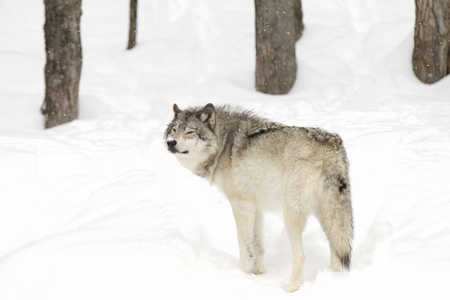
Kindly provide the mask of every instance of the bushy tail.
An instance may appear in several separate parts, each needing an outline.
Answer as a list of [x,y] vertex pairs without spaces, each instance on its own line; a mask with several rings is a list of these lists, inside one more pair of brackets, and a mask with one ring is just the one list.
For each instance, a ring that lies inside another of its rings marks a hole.
[[349,187],[348,183],[346,188],[339,192],[331,199],[327,201],[333,202],[335,203],[329,203],[322,211],[322,226],[326,234],[329,241],[331,250],[335,252],[335,254],[339,259],[343,269],[349,269],[350,267],[352,247],[353,233],[353,219],[351,201]]
[[341,155],[326,169],[322,178],[322,195],[320,201],[320,214],[319,219],[329,241],[331,250],[339,259],[343,269],[350,269],[353,234],[353,217],[351,199],[351,187],[348,172],[348,163],[345,150],[341,149]]

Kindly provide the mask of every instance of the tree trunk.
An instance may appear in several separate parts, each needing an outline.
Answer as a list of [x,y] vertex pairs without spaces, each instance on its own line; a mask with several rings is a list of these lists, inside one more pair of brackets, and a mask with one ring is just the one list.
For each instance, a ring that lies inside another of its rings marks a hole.
[[137,0],[130,0],[130,19],[129,34],[128,45],[127,49],[133,49],[136,44],[137,24]]
[[450,73],[450,0],[415,0],[416,6],[416,19],[414,41],[415,42],[412,61],[413,65],[413,69],[418,79],[425,83],[434,83]]
[[297,68],[295,50],[296,35],[294,5],[298,0],[255,0],[255,10],[256,14],[255,18],[256,36],[256,60],[255,83],[256,90],[264,93],[273,94],[287,94],[295,83]]
[[45,23],[44,27],[46,51],[45,80],[46,89],[45,92],[45,98],[41,110],[45,118],[45,127],[48,128],[62,124],[73,120],[78,117],[78,95],[82,61],[82,51],[80,33],[81,0],[44,0],[45,8]]
[[303,16],[301,0],[296,0],[294,4],[295,22],[295,28],[296,40],[298,41],[301,37],[304,29]]

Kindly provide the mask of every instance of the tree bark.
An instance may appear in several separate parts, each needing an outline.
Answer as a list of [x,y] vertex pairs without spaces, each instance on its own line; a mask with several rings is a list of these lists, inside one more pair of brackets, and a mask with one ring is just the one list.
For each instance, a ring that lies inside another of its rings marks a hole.
[[295,28],[296,40],[298,41],[301,37],[304,29],[303,16],[301,0],[296,0],[294,4],[295,22]]
[[256,90],[264,93],[273,94],[287,94],[295,83],[297,68],[295,50],[296,35],[294,5],[298,0],[255,0],[256,52],[256,60],[255,83]]
[[128,45],[127,49],[132,49],[136,45],[137,25],[137,0],[130,0],[130,19],[129,34]]
[[432,83],[436,82],[450,73],[450,0],[415,0],[416,8],[416,17],[414,41],[415,42],[412,61],[414,72],[418,79],[425,83]]
[[45,127],[48,128],[62,124],[73,120],[78,117],[78,96],[82,62],[82,52],[80,32],[81,0],[44,0],[45,8],[45,23],[44,27],[46,51],[45,80],[45,98],[41,110],[45,118]]

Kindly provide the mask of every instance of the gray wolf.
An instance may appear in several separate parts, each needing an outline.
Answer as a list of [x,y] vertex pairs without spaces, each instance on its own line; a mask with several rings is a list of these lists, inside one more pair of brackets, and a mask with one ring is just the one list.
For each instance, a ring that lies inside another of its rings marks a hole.
[[194,173],[206,179],[224,193],[229,200],[235,218],[240,254],[240,266],[245,272],[259,274],[264,272],[263,256],[264,252],[262,226],[264,209],[276,206],[282,208],[285,226],[292,248],[293,266],[290,284],[284,289],[292,293],[300,287],[305,257],[302,245],[302,233],[309,215],[316,215],[328,239],[330,248],[330,268],[337,272],[349,268],[352,248],[353,222],[349,174],[349,164],[342,140],[339,136],[317,128],[308,128],[288,126],[258,117],[251,112],[234,109],[228,106],[214,107],[214,104],[182,110],[175,104],[173,104],[174,118],[168,125],[164,135],[167,148],[178,160],[182,165]]

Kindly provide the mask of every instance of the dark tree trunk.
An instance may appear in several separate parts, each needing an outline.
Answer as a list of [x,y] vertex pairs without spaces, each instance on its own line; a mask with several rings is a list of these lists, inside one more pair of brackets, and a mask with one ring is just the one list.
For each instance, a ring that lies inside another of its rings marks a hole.
[[425,83],[434,83],[450,73],[450,0],[415,0],[416,6],[416,17],[414,41],[415,42],[412,61],[413,65],[413,69],[418,79]]
[[45,8],[45,23],[44,27],[46,50],[45,81],[45,98],[41,110],[45,117],[45,127],[48,128],[62,124],[73,120],[78,117],[78,95],[82,61],[82,53],[80,33],[81,0],[44,0]]
[[255,83],[256,90],[264,93],[273,94],[287,94],[295,83],[297,68],[295,50],[296,35],[294,5],[298,0],[255,0],[256,50],[256,60]]
[[296,40],[298,41],[301,37],[304,29],[303,16],[301,0],[296,0],[294,4],[295,22],[295,28]]
[[137,0],[130,0],[130,19],[129,34],[128,45],[127,49],[133,49],[136,44],[137,24]]

